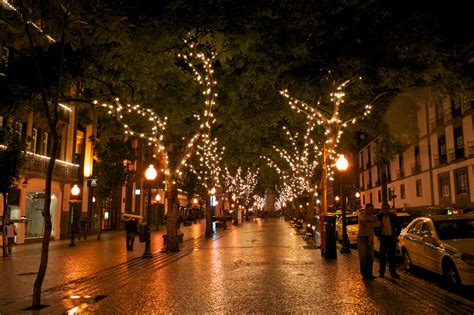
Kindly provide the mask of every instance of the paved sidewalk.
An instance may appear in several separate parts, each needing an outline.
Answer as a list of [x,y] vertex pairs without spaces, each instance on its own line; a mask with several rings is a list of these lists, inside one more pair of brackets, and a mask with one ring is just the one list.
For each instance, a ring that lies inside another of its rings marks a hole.
[[[186,239],[179,253],[169,254],[155,252],[153,259],[141,259],[143,244],[134,252],[126,254],[123,237],[112,237],[108,240],[85,242],[72,249],[66,247],[52,252],[53,263],[48,270],[47,283],[44,287],[44,303],[52,305],[37,313],[42,314],[86,313],[93,314],[131,314],[246,313],[314,313],[318,314],[367,313],[399,314],[415,312],[424,314],[445,313],[470,314],[474,313],[474,303],[443,290],[423,280],[404,273],[400,280],[382,279],[363,281],[360,276],[356,253],[345,255],[338,254],[337,260],[326,260],[321,258],[320,251],[307,244],[297,232],[281,219],[258,220],[242,224],[225,231],[219,229],[212,239],[202,238],[204,224],[182,228]],[[10,277],[12,289],[28,295],[32,281],[18,280],[28,276],[18,276],[18,272],[28,270],[19,257],[13,257],[15,272],[8,276],[5,268],[13,266],[1,261],[0,277]],[[2,288],[1,294],[7,293],[9,298],[1,300],[0,313],[5,314],[16,313],[32,301],[22,298],[11,301],[16,297],[22,297]],[[158,250],[158,243],[159,233],[154,233],[153,250]]]

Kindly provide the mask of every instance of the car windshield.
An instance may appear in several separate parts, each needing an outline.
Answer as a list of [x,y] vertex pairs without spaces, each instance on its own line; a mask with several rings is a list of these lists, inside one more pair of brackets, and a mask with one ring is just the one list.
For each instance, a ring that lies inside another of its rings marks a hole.
[[458,219],[456,220],[446,220],[434,221],[435,226],[439,236],[440,240],[459,239],[474,238],[474,219]]

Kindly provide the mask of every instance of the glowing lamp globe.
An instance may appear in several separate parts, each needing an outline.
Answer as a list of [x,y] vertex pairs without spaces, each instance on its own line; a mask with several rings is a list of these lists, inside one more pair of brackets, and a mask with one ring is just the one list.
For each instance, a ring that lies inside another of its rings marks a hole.
[[76,185],[78,184],[74,184],[74,185],[71,190],[71,194],[74,196],[78,196],[80,193],[80,188]]
[[152,164],[150,164],[145,173],[145,178],[150,181],[156,179],[157,175],[157,171],[156,170]]
[[346,171],[348,168],[348,162],[346,158],[341,154],[336,162],[336,168],[340,171]]

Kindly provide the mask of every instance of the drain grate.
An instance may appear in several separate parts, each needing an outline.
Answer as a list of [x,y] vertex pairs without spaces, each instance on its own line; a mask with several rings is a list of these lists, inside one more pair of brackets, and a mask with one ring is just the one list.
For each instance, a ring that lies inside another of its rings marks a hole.
[[303,248],[304,249],[314,250],[319,249],[319,246],[315,245],[306,245],[302,246]]

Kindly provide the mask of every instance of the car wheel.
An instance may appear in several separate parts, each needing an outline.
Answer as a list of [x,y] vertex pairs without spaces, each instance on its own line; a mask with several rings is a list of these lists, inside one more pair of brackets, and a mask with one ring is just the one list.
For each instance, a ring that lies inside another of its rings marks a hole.
[[410,257],[409,256],[408,251],[405,249],[403,249],[402,252],[403,260],[405,268],[408,272],[412,271],[413,267],[413,265]]
[[444,264],[443,269],[443,275],[446,283],[449,289],[453,290],[457,290],[461,287],[461,283],[456,267],[453,262],[449,260]]

